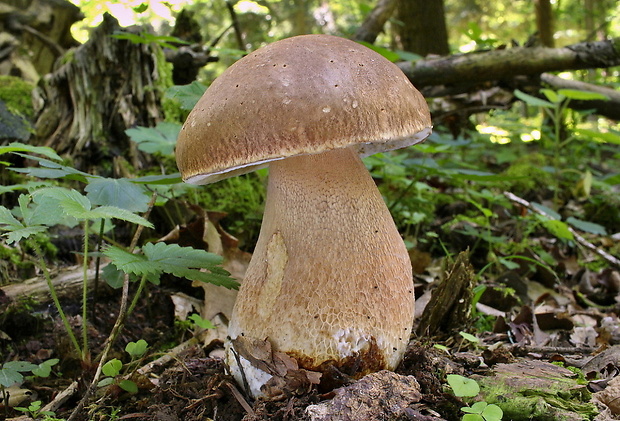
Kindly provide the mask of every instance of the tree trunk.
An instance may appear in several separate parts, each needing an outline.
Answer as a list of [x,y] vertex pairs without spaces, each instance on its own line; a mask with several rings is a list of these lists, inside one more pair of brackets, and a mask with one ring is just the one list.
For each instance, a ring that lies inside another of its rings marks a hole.
[[37,83],[40,76],[50,72],[56,59],[68,48],[78,45],[77,41],[71,36],[70,27],[83,18],[78,7],[65,0],[1,0],[0,5],[0,36],[2,47],[0,53],[0,74],[18,76],[30,82]]
[[541,46],[548,47],[554,47],[554,31],[553,14],[550,0],[535,0],[535,9],[537,30]]
[[397,45],[400,49],[418,54],[422,56],[427,56],[428,54],[445,55],[449,53],[448,35],[446,27],[444,5],[444,0],[398,0],[397,7],[397,19],[401,22],[395,26],[397,37]]
[[110,36],[121,29],[116,19],[106,14],[103,23],[93,31],[88,42],[65,55],[63,61],[53,73],[46,76],[39,91],[38,108],[36,123],[37,143],[51,147],[59,153],[72,156],[76,167],[86,171],[99,167],[105,162],[104,168],[117,157],[131,157],[134,167],[140,167],[141,163],[134,145],[129,142],[125,130],[136,125],[150,127],[162,119],[161,98],[166,87],[170,82],[162,77],[165,59],[160,48],[152,44],[137,44]]

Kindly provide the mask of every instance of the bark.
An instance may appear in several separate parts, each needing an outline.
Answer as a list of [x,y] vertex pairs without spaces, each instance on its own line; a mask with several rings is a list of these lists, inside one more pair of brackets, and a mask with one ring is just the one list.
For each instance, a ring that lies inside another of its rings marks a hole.
[[37,82],[40,76],[51,71],[54,62],[67,49],[78,44],[71,35],[70,27],[83,17],[78,7],[65,0],[3,0],[0,4],[0,74],[19,76],[31,82]]
[[377,4],[358,29],[353,37],[354,40],[370,43],[374,43],[377,37],[384,29],[385,24],[393,14],[396,8],[397,0],[379,0]]
[[554,27],[552,7],[550,0],[535,0],[535,5],[536,23],[540,45],[546,47],[554,47]]
[[520,75],[528,76],[539,75],[545,72],[561,71],[610,67],[620,65],[620,37],[605,41],[580,43],[558,48],[537,47],[533,48],[521,47],[481,52],[408,62],[398,63],[399,67],[418,88],[425,86],[475,84],[483,82],[511,79]]
[[433,292],[431,297],[422,314],[416,332],[418,336],[428,337],[440,331],[448,333],[457,330],[462,329],[467,325],[470,314],[473,294],[472,292],[475,276],[468,257],[469,251],[460,253],[445,278]]
[[[51,297],[49,291],[46,280],[42,277],[35,277],[19,283],[11,284],[1,287],[0,290],[9,298],[16,300],[20,297],[30,297],[40,303],[46,303],[51,301]],[[80,301],[83,284],[83,268],[76,266],[69,269],[65,270],[53,277],[52,282],[61,300],[73,301]],[[94,282],[95,274],[94,270],[89,270],[87,275],[90,287]]]
[[51,147],[59,153],[72,156],[76,167],[86,171],[99,166],[104,162],[110,163],[119,157],[129,157],[138,169],[143,163],[125,134],[125,130],[136,125],[151,127],[163,118],[161,110],[161,98],[167,82],[162,75],[164,58],[159,47],[149,44],[136,44],[109,36],[121,28],[116,20],[106,13],[103,23],[92,32],[89,42],[65,54],[55,71],[45,77],[38,92],[36,124],[37,143]]
[[445,19],[444,0],[398,0],[397,7],[397,17],[401,24],[395,26],[396,32],[398,36],[398,45],[402,50],[409,51],[425,57],[429,54],[444,55],[449,53],[448,37]]

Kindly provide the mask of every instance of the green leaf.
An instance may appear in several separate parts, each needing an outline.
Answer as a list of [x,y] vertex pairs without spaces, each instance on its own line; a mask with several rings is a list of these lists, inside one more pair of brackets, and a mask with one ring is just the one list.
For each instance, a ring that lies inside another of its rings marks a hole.
[[102,206],[92,209],[92,204],[88,198],[75,190],[71,190],[60,187],[51,187],[42,189],[34,193],[35,197],[38,195],[44,195],[57,201],[64,214],[71,217],[81,220],[105,218],[114,218],[149,227],[154,226],[142,217],[124,209],[113,206]]
[[594,234],[603,236],[607,235],[606,229],[601,225],[594,223],[578,219],[571,216],[571,217],[567,218],[566,222],[576,228],[582,231]]
[[78,220],[66,214],[60,204],[60,200],[52,194],[37,194],[44,189],[40,189],[32,195],[33,201],[33,210],[28,223],[30,225],[38,224],[47,226],[62,225],[73,227],[79,224]]
[[191,110],[202,96],[208,87],[196,81],[195,81],[187,85],[175,85],[168,88],[165,94],[168,98],[174,99],[178,101],[182,109]]
[[143,355],[146,351],[148,347],[148,343],[145,340],[141,339],[136,342],[130,342],[126,345],[125,350],[127,352],[133,357],[139,357]]
[[460,397],[472,397],[477,396],[480,392],[480,388],[477,382],[471,379],[458,375],[451,374],[447,375],[447,379],[448,383],[453,390],[455,396]]
[[7,153],[14,152],[22,152],[39,154],[47,157],[54,160],[61,161],[62,159],[54,150],[48,147],[44,147],[29,145],[17,142],[13,142],[6,146],[0,146],[0,155]]
[[197,314],[193,314],[188,317],[188,318],[194,322],[194,324],[200,328],[205,329],[214,329],[215,327],[211,321],[207,319],[204,319]]
[[176,244],[168,244],[161,242],[156,243],[147,243],[143,248],[143,252],[151,262],[155,262],[159,265],[170,268],[179,267],[183,268],[190,267],[203,268],[220,264],[223,260],[221,256],[198,249],[187,247],[182,247]]
[[102,367],[102,371],[106,376],[113,377],[117,376],[122,368],[122,363],[119,359],[114,358],[105,363]]
[[423,58],[423,57],[417,54],[411,52],[399,50],[395,50],[396,54],[398,54],[398,56],[399,60],[406,61],[414,62],[419,60]]
[[568,226],[565,222],[557,220],[548,219],[541,215],[538,216],[543,225],[550,233],[558,238],[566,240],[573,241],[574,237],[570,231]]
[[470,407],[462,407],[461,410],[462,411],[466,413],[477,414],[482,414],[482,413],[487,406],[488,404],[483,401],[479,401],[481,402],[476,402]]
[[114,206],[132,212],[146,212],[148,209],[148,205],[150,198],[145,187],[132,182],[127,179],[117,179],[104,178],[91,181],[85,188],[88,197],[92,204]]
[[546,214],[546,215],[552,219],[561,220],[561,215],[552,209],[536,202],[531,202],[532,206]]
[[532,106],[537,106],[547,108],[553,108],[556,106],[552,103],[525,93],[519,90],[515,90],[514,95],[519,99]]
[[0,385],[4,387],[9,387],[17,383],[21,383],[23,380],[23,375],[16,371],[7,369],[3,367],[0,371]]
[[620,136],[617,132],[609,131],[604,132],[584,129],[576,129],[576,135],[582,137],[587,137],[598,141],[620,145]]
[[467,414],[462,417],[462,421],[485,421],[483,417],[479,414]]
[[97,383],[98,388],[99,387],[102,387],[107,386],[113,384],[114,380],[112,377],[106,377],[108,378],[104,378]]
[[135,382],[134,382],[130,380],[123,380],[119,383],[119,387],[124,390],[132,394],[134,394],[138,393],[138,387]]
[[16,168],[11,168],[12,171],[27,174],[34,177],[41,178],[65,178],[82,182],[99,177],[78,170],[46,159],[31,155],[18,153],[18,155],[30,160],[37,161],[40,167]]
[[147,3],[141,3],[141,4],[135,7],[133,7],[134,12],[139,13],[139,14],[144,12],[149,9],[149,4]]
[[609,97],[603,94],[595,92],[589,91],[578,90],[570,89],[561,89],[557,92],[567,98],[574,100],[609,100]]
[[462,337],[470,342],[474,343],[478,343],[479,341],[479,339],[477,337],[466,332],[461,331],[459,333]]
[[149,228],[154,228],[153,224],[144,218],[131,212],[127,211],[127,210],[112,206],[102,206],[94,209],[84,216],[89,219],[104,218],[111,218],[118,219],[130,222],[135,224],[142,225]]
[[10,361],[3,364],[2,369],[6,369],[15,371],[20,372],[30,372],[38,367],[37,365],[28,362],[22,361]]
[[27,227],[20,229],[14,229],[7,233],[3,234],[7,239],[7,243],[10,244],[16,243],[22,240],[30,237],[38,233],[45,232],[48,228],[44,226],[30,226],[32,227]]
[[377,46],[373,44],[363,41],[357,41],[362,45],[366,46],[368,48],[378,53],[390,61],[395,62],[399,60],[400,58],[399,54],[393,51],[383,47]]
[[130,253],[121,248],[114,246],[108,246],[103,252],[107,257],[111,259],[111,263],[120,270],[126,273],[134,274],[140,276],[146,275],[148,273],[156,273],[157,269],[154,265],[150,264],[144,255],[138,254]]
[[499,258],[498,261],[508,269],[511,270],[519,268],[519,264],[510,260],[503,258]]
[[109,286],[115,289],[122,288],[124,281],[124,272],[120,270],[112,263],[110,263],[103,268],[102,275],[103,278]]
[[3,225],[2,229],[9,230],[20,229],[25,226],[17,219],[13,215],[9,209],[3,206],[0,206],[0,225]]
[[541,89],[540,91],[551,103],[558,104],[564,101],[565,97],[550,89]]
[[51,368],[59,362],[59,359],[49,359],[39,364],[38,367],[32,370],[32,373],[37,376],[42,377],[48,377],[51,373]]
[[[111,259],[113,264],[119,269],[127,273],[131,273],[141,276],[146,275],[151,276],[166,273],[191,280],[211,283],[229,288],[235,288],[239,285],[224,269],[218,266],[222,261],[222,257],[215,254],[189,247],[182,247],[176,244],[154,243],[147,243],[142,250],[145,256],[129,253],[119,248],[111,246],[104,250],[104,254]],[[206,268],[209,272],[201,271]]]
[[159,153],[163,155],[172,155],[176,142],[177,138],[182,126],[178,123],[160,122],[153,128],[139,127],[128,129],[124,132],[137,144],[139,149],[147,153]]
[[498,406],[494,404],[488,404],[481,414],[485,421],[500,421],[503,417],[503,410]]
[[183,181],[181,178],[180,173],[174,173],[176,174],[162,175],[154,175],[135,178],[130,180],[133,183],[151,184],[158,185],[164,185],[177,184]]

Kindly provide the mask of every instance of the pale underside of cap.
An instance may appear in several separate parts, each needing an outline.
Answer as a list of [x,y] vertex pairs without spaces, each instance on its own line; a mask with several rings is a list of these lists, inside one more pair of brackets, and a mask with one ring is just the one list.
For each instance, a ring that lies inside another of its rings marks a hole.
[[371,49],[349,40],[327,35],[306,35],[281,40],[251,53],[234,64],[212,83],[189,115],[179,135],[176,152],[177,163],[185,181],[195,184],[206,184],[267,166],[270,161],[306,154],[314,154],[355,145],[361,155],[366,156],[382,151],[396,149],[420,142],[431,133],[430,115],[425,100],[398,67]]

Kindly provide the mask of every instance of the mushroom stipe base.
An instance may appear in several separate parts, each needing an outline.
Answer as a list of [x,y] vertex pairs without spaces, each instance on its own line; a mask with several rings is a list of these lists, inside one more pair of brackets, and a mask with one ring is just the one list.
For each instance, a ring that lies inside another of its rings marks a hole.
[[[240,336],[255,340],[269,340],[274,350],[292,356],[302,369],[325,372],[330,365],[356,378],[381,369],[394,369],[401,359],[409,339],[413,322],[415,303],[410,259],[402,239],[374,182],[354,148],[342,148],[318,154],[294,157],[271,163],[265,211],[260,236],[237,299],[229,328],[231,340]],[[260,387],[272,376],[245,360],[243,366],[251,394],[258,397],[262,394]],[[228,361],[232,372],[240,383],[242,379],[236,360],[229,347]]]

